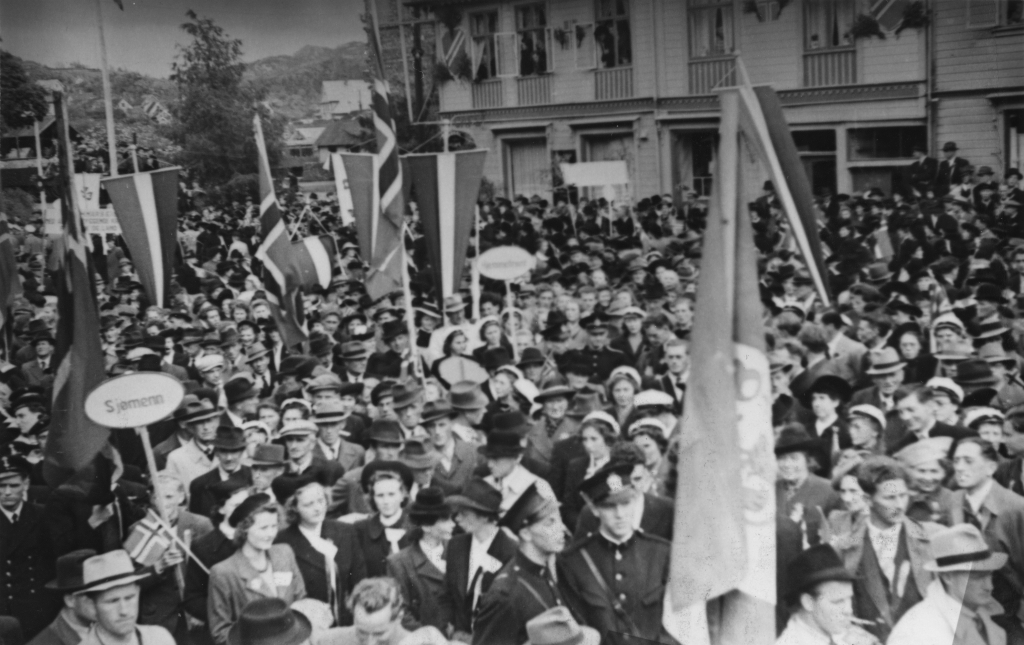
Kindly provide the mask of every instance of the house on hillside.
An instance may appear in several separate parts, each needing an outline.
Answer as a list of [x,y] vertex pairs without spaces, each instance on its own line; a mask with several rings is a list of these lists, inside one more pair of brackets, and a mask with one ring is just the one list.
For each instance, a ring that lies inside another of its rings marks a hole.
[[126,113],[127,113],[133,109],[133,107],[126,99],[122,98],[118,102],[116,106],[117,108]]
[[332,120],[318,137],[315,143],[320,163],[325,163],[332,152],[357,152],[367,141],[370,136],[354,118]]
[[325,120],[340,118],[371,108],[371,93],[369,83],[363,80],[345,80],[323,81],[320,104],[320,117]]

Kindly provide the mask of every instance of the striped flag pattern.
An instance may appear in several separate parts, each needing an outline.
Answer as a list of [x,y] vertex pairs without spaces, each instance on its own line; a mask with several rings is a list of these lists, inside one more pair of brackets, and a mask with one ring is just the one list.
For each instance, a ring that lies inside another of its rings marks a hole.
[[777,96],[769,86],[740,86],[738,90],[740,99],[738,121],[746,140],[766,166],[790,226],[790,230],[812,278],[818,295],[826,307],[830,302],[830,293],[822,246],[818,233],[818,225],[811,188]]
[[462,277],[470,235],[474,222],[476,201],[478,197],[486,150],[473,150],[464,152],[432,154],[410,155],[402,157],[403,169],[409,179],[409,188],[415,191],[427,246],[428,255],[440,305],[443,298],[457,293]]
[[376,155],[372,154],[339,153],[335,155],[338,159],[335,168],[343,165],[352,205],[354,220],[361,257],[365,260],[372,260],[374,226],[372,213],[379,213],[379,197]]
[[308,340],[302,301],[302,289],[318,285],[327,288],[331,282],[334,258],[337,253],[335,240],[331,235],[313,236],[297,241],[291,240],[274,191],[259,115],[253,118],[260,165],[259,181],[261,194],[260,219],[262,242],[256,253],[270,277],[265,281],[268,300],[288,346]]
[[374,75],[372,87],[372,111],[377,144],[376,165],[377,192],[379,202],[370,213],[371,225],[371,241],[370,270],[367,276],[366,288],[371,297],[375,298],[402,288],[403,254],[403,215],[404,205],[402,185],[402,170],[398,152],[395,124],[391,112],[389,93],[385,77],[376,10],[376,1],[367,0],[368,31]]
[[164,306],[170,287],[175,262],[179,169],[174,167],[150,172],[130,174],[104,179],[103,184],[109,195],[143,287],[150,301],[157,306]]
[[0,327],[4,324],[8,309],[12,303],[23,291],[18,271],[14,242],[10,232],[8,222],[4,218],[0,223]]
[[89,465],[109,440],[109,429],[95,423],[82,413],[87,394],[104,380],[105,373],[91,257],[72,182],[73,170],[66,107],[62,93],[55,93],[55,109],[57,121],[61,203],[64,229],[62,254],[54,281],[58,302],[58,319],[53,363],[56,367],[53,387],[52,414],[49,436],[45,447],[43,473],[48,485],[55,488]]

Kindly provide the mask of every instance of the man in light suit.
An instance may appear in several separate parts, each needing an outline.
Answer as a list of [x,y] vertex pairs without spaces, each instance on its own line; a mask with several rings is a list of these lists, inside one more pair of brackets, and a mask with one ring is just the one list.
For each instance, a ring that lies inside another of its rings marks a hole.
[[857,391],[851,398],[851,405],[872,405],[885,413],[886,423],[882,438],[886,452],[891,453],[907,432],[905,425],[899,416],[896,404],[896,395],[903,383],[906,363],[901,360],[895,349],[887,347],[870,353],[871,364],[864,374],[873,380],[874,385]]
[[996,621],[1009,632],[1011,642],[1017,642],[1024,634],[1018,618],[1024,586],[1024,499],[1006,489],[993,479],[1000,458],[992,443],[975,437],[961,439],[954,452],[954,476],[959,489],[953,493],[952,520],[954,524],[968,523],[978,527],[991,551],[1008,554],[1008,563],[993,574],[993,596],[1004,608],[1004,615]]
[[868,350],[865,345],[847,336],[844,332],[847,322],[843,320],[843,316],[837,312],[829,312],[822,315],[821,322],[830,337],[828,344],[829,357],[839,365],[839,375],[854,384],[861,378],[861,368],[864,357]]
[[327,399],[316,404],[313,419],[318,428],[318,436],[313,454],[328,461],[332,461],[342,464],[346,473],[364,464],[366,451],[361,445],[345,440],[351,434],[345,429],[351,416],[350,412],[340,400]]
[[440,456],[440,460],[435,468],[432,478],[432,484],[441,488],[447,496],[459,493],[472,475],[475,468],[480,462],[475,446],[460,439],[453,432],[451,425],[456,413],[446,402],[431,402],[426,404],[421,416],[421,423],[430,435],[433,448]]
[[187,443],[168,454],[167,459],[166,470],[180,480],[188,488],[193,480],[215,468],[217,464],[212,444],[216,436],[219,419],[225,410],[214,406],[208,399],[201,399],[196,402],[191,411],[181,416],[180,421],[192,436]]

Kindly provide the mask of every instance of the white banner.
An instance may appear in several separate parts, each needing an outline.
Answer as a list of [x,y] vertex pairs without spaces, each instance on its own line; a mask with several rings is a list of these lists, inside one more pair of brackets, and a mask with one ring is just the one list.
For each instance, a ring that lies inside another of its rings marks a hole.
[[63,231],[63,225],[61,209],[61,199],[46,205],[44,212],[44,235],[48,237],[53,237],[60,236]]
[[84,210],[82,214],[83,223],[88,233],[94,235],[101,235],[112,234],[117,235],[121,234],[121,228],[113,208],[104,209]]
[[340,216],[344,225],[350,225],[354,223],[354,206],[345,168],[340,154],[335,153],[331,155],[331,163],[333,170],[338,199]]
[[630,181],[626,162],[622,160],[614,161],[586,162],[571,164],[564,163],[560,165],[565,183],[582,187],[598,187],[628,185]]
[[78,206],[82,212],[100,210],[100,182],[101,174],[97,173],[80,173],[74,175],[74,182],[77,193]]

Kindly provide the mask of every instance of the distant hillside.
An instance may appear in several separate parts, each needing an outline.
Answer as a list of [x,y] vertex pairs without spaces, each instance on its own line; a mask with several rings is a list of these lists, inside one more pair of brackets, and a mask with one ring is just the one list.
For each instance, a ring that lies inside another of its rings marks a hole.
[[[246,78],[260,84],[267,89],[269,106],[290,121],[316,116],[318,110],[321,84],[325,80],[357,79],[366,78],[366,44],[352,41],[336,48],[305,46],[292,55],[273,56],[247,64]],[[163,128],[145,113],[143,104],[154,99],[168,108],[172,108],[177,99],[177,90],[172,80],[149,77],[135,72],[118,69],[111,72],[112,92],[119,138],[130,138],[132,132],[138,135],[140,144],[165,149],[167,141],[162,135]],[[61,81],[67,90],[69,115],[72,125],[82,132],[95,132],[104,128],[105,115],[100,70],[75,65],[65,68],[51,68],[32,61],[23,61],[27,73],[32,80],[56,79]],[[118,109],[122,100],[126,101],[130,108]]]

